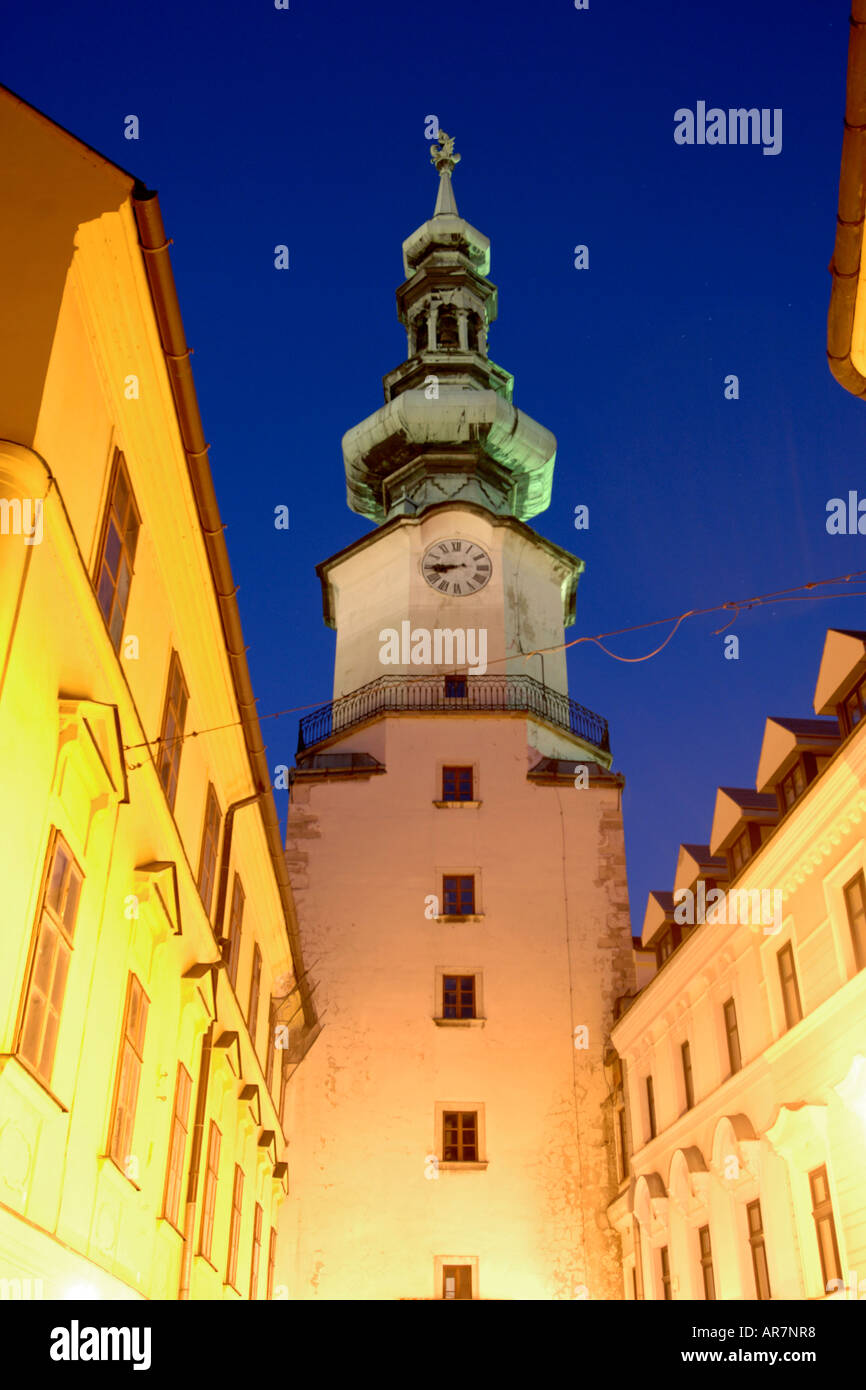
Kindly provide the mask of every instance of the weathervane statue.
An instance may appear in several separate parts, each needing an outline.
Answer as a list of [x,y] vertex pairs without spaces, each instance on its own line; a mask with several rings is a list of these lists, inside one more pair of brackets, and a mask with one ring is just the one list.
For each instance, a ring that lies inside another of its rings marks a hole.
[[462,156],[454,151],[454,137],[449,137],[445,131],[440,129],[439,136],[440,146],[434,144],[431,149],[431,160],[440,174],[445,173],[450,175],[455,165],[460,161]]

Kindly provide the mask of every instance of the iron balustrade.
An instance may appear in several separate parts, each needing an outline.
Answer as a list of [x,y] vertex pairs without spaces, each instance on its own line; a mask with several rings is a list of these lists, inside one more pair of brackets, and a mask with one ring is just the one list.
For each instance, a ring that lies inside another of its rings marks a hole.
[[439,676],[422,677],[384,676],[311,712],[300,721],[297,753],[303,753],[328,738],[382,713],[423,712],[488,712],[511,711],[535,715],[573,734],[606,753],[610,750],[608,724],[604,718],[530,676]]

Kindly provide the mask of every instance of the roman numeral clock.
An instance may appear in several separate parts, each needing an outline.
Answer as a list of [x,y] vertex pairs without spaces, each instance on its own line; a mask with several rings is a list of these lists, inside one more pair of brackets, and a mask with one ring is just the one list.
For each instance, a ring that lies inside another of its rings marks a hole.
[[446,539],[435,543],[426,550],[421,562],[422,572],[427,583],[438,592],[455,596],[463,596],[477,592],[486,585],[490,578],[492,570],[491,559],[485,550],[474,542],[458,539]]

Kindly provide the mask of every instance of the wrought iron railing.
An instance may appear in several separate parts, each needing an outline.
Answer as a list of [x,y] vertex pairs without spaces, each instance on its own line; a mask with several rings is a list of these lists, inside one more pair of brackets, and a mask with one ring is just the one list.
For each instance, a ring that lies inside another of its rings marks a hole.
[[563,694],[528,676],[439,676],[422,677],[384,676],[312,712],[299,722],[298,754],[308,750],[328,738],[381,713],[394,712],[482,712],[515,711],[535,715],[575,735],[606,753],[610,747],[607,720]]

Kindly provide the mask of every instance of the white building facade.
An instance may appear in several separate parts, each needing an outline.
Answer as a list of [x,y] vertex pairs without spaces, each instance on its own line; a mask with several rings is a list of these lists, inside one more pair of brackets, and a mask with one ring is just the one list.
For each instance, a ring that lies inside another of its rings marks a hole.
[[618,1132],[620,1193],[608,1212],[623,1241],[625,1297],[652,1299],[816,1299],[866,1296],[866,845],[863,833],[866,796],[866,633],[828,632],[814,703],[820,719],[768,719],[754,789],[719,789],[709,846],[682,846],[672,894],[650,894],[640,953],[657,970],[614,1028],[615,1069],[624,1121]]

